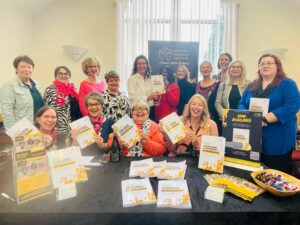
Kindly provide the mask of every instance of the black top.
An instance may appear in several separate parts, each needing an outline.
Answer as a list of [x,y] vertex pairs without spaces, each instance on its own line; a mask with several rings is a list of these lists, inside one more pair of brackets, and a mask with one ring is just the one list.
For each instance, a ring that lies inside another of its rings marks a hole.
[[238,85],[232,85],[232,88],[229,95],[229,108],[232,109],[237,109],[238,104],[240,99],[241,99],[241,97],[238,87]]
[[180,90],[180,95],[179,104],[177,105],[178,115],[182,115],[185,105],[187,104],[190,99],[195,93],[195,87],[192,83],[188,82],[187,78],[186,77],[178,81],[178,85]]
[[27,84],[24,83],[24,85],[26,85],[29,89],[33,100],[34,116],[34,118],[36,114],[39,109],[44,106],[44,102],[42,97],[40,93],[36,88],[36,83],[32,80],[30,78],[31,86],[31,87]]

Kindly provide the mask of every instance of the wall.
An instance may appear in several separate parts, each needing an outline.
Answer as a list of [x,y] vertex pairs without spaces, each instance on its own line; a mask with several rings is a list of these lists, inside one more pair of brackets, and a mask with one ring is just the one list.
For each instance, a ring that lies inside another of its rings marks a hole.
[[252,79],[256,76],[255,73],[257,70],[257,62],[263,51],[272,48],[284,48],[288,49],[282,60],[284,68],[288,75],[297,82],[299,89],[300,87],[300,67],[299,58],[300,46],[299,42],[300,32],[300,28],[299,24],[300,18],[300,6],[294,3],[294,1],[270,0],[240,0],[239,27],[238,55],[240,59],[244,60],[246,64],[248,77]]
[[15,57],[19,55],[24,54],[32,55],[32,44],[33,34],[34,30],[32,17],[26,13],[22,11],[9,6],[0,5],[0,35],[1,39],[0,44],[0,75],[1,77],[0,82],[0,86],[6,82],[12,79],[15,75],[15,71],[12,64]]
[[100,75],[102,79],[105,72],[116,67],[116,39],[115,26],[116,20],[114,0],[97,1],[93,0],[76,1],[70,0],[61,0],[52,2],[49,6],[34,17],[34,23],[36,31],[34,41],[34,54],[37,67],[35,73],[39,75],[39,84],[44,88],[48,86],[52,81],[54,76],[53,73],[55,67],[62,64],[67,66],[71,69],[72,75],[72,81],[78,88],[80,82],[86,78],[81,69],[81,60],[75,62],[66,55],[62,47],[64,45],[76,45],[87,48],[89,52],[83,57],[90,56],[96,56],[102,61],[103,67]]

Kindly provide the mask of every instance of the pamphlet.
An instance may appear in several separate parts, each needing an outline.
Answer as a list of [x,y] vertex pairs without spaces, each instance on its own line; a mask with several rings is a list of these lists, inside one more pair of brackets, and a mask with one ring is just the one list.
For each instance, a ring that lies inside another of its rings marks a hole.
[[138,177],[136,176],[145,177],[153,177],[155,176],[154,172],[153,163],[153,159],[151,158],[147,159],[138,161],[131,161],[129,175],[129,177]]
[[183,180],[185,176],[186,169],[187,167],[185,159],[184,161],[178,162],[170,162],[166,163],[166,165],[165,169],[161,171],[161,173],[156,176],[160,179],[178,180]]
[[79,134],[77,137],[77,141],[81,149],[82,149],[94,143],[95,139],[95,135],[96,135],[93,127],[88,116],[87,116],[70,123],[70,125],[71,129],[76,130],[78,130]]
[[202,137],[200,149],[200,154],[199,159],[198,168],[206,170],[211,171],[222,173],[223,173],[224,156],[225,152],[225,138],[221,137],[204,135]]
[[169,180],[165,180],[163,181],[159,181],[158,186],[158,192],[157,207],[170,207],[175,208],[190,209],[192,208],[191,204],[190,197],[186,180],[174,181]]
[[126,115],[119,120],[114,124],[112,126],[113,130],[117,131],[118,136],[119,136],[123,143],[127,143],[129,146],[129,148],[133,146],[141,139],[141,135],[139,130],[131,118],[126,114]]
[[250,103],[249,110],[251,111],[258,112],[262,112],[262,115],[266,115],[268,113],[269,107],[269,99],[267,98],[252,98],[254,97],[250,98]]
[[70,182],[72,183],[64,184],[59,186],[56,192],[56,199],[59,200],[57,201],[62,200],[74,197],[77,195],[77,191],[76,187],[75,182]]
[[151,75],[152,87],[153,92],[159,92],[159,94],[164,94],[166,93],[165,88],[163,77],[162,75]]
[[184,139],[185,135],[186,128],[181,120],[175,112],[172,113],[160,120],[160,121],[162,124],[164,130],[170,139],[173,144],[174,144],[183,139]]
[[156,202],[156,197],[153,191],[152,187],[150,183],[149,178],[145,178],[143,179],[133,179],[125,180],[121,182],[122,189],[123,207],[130,207],[138,205],[155,204]]

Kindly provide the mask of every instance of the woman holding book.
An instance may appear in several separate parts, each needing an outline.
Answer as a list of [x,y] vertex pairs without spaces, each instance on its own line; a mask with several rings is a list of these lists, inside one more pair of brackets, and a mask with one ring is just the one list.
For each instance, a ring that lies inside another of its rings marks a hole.
[[[96,92],[93,92],[88,94],[85,98],[85,105],[87,109],[88,113],[88,116],[93,126],[95,133],[95,146],[94,144],[85,148],[82,152],[83,155],[97,155],[99,149],[105,152],[109,151],[109,143],[108,145],[109,134],[113,132],[111,126],[113,125],[114,121],[111,119],[104,116],[102,112],[103,106],[103,99],[100,93]],[[77,136],[79,135],[79,131],[77,130],[71,130],[71,134],[72,138],[76,140]],[[112,140],[112,135],[110,140],[111,142]]]
[[251,83],[244,92],[238,107],[240,109],[249,109],[250,101],[251,97],[260,98],[265,98],[269,99],[269,109],[267,114],[263,115],[262,142],[262,162],[270,168],[280,170],[287,173],[291,173],[291,158],[292,150],[295,149],[296,131],[296,115],[300,107],[300,96],[298,88],[295,82],[286,76],[280,60],[277,56],[270,54],[266,54],[261,56],[258,62],[258,78]]
[[101,93],[104,92],[105,88],[105,84],[102,80],[101,82],[98,77],[101,70],[101,64],[99,60],[97,58],[93,57],[89,57],[85,59],[84,59],[82,63],[82,69],[84,73],[87,77],[84,81],[81,82],[80,86],[78,99],[81,113],[84,116],[88,115],[88,110],[86,107],[85,100],[85,96],[89,93],[93,92],[97,92]]
[[140,131],[142,137],[135,145],[129,148],[126,143],[121,143],[121,151],[123,156],[134,157],[162,156],[166,149],[164,142],[162,133],[159,131],[158,126],[155,122],[149,119],[149,105],[145,102],[140,100],[132,103],[131,110],[133,122],[134,122]]
[[164,134],[165,139],[167,142],[167,149],[170,151],[169,156],[171,157],[176,155],[193,156],[197,156],[199,152],[201,143],[201,139],[202,135],[207,135],[218,136],[218,132],[216,123],[212,120],[210,118],[208,110],[207,102],[204,97],[196,93],[190,100],[187,105],[186,109],[181,117],[180,117],[184,124],[186,129],[186,134],[184,139],[176,144],[172,144],[170,140],[166,138],[166,134]]
[[159,95],[159,101],[157,101],[157,103],[155,107],[155,121],[159,123],[159,120],[172,113],[175,112],[177,113],[177,106],[179,102],[180,93],[178,85],[175,82],[175,78],[170,69],[165,67],[161,70],[160,74],[164,76],[163,77],[165,88],[165,92],[167,93]]

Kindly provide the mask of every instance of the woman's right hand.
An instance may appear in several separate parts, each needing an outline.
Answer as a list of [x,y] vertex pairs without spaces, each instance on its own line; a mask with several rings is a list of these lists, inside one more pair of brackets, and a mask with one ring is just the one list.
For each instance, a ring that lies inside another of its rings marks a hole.
[[79,136],[79,131],[76,129],[73,130],[73,128],[70,132],[70,133],[72,140],[72,144],[73,146],[78,145],[77,138],[78,134]]

